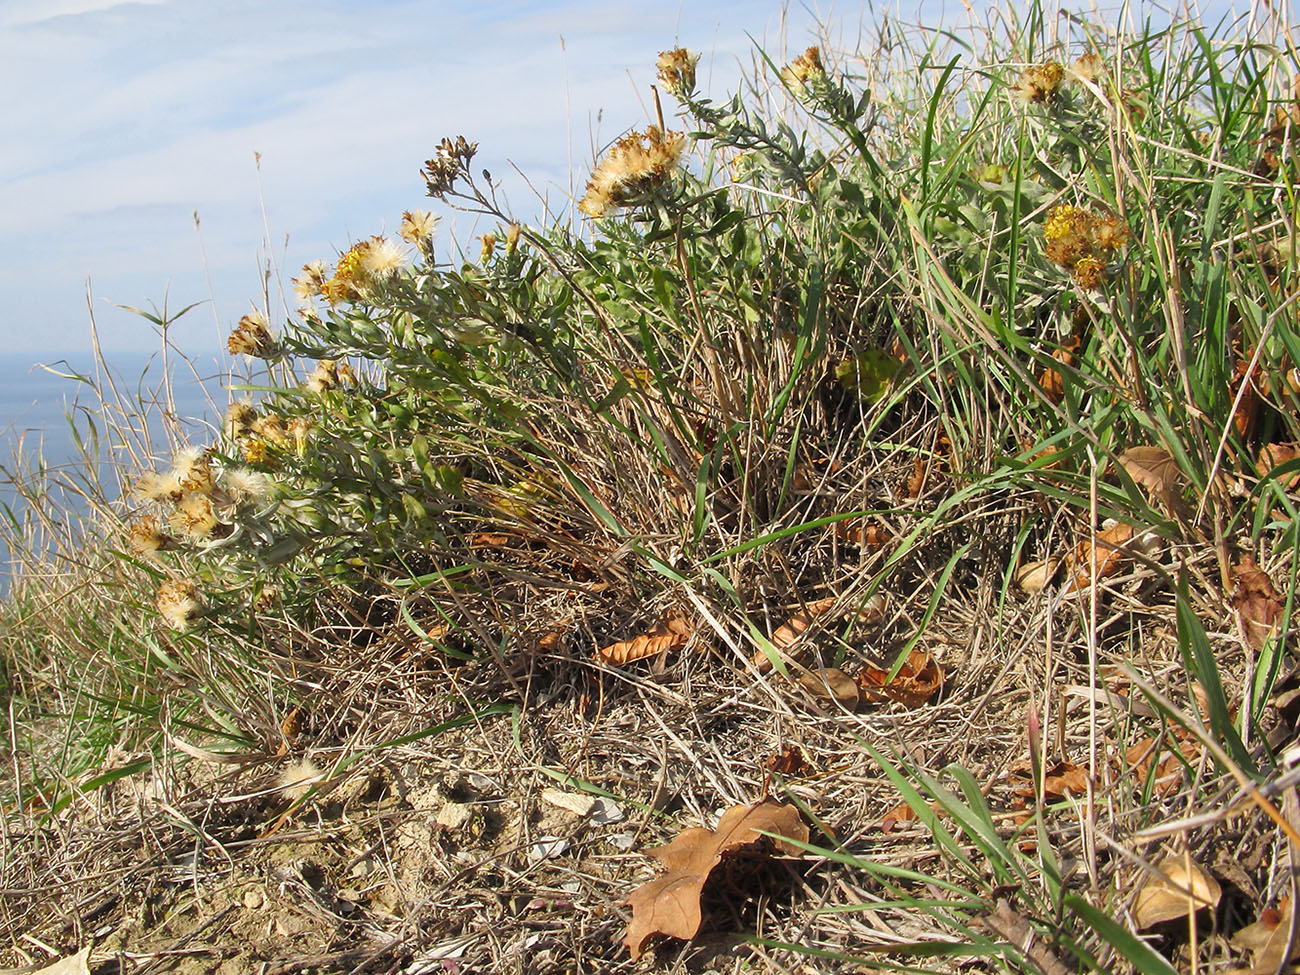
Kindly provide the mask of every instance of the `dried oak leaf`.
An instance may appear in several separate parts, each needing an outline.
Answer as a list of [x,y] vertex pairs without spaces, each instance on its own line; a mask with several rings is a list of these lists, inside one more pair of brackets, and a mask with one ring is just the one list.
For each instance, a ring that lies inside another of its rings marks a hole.
[[913,649],[893,680],[889,680],[889,671],[869,664],[858,676],[857,680],[863,699],[870,702],[895,701],[910,707],[920,707],[937,695],[942,688],[944,680],[944,671],[927,653]]
[[1284,609],[1284,600],[1273,584],[1269,576],[1257,565],[1252,557],[1244,556],[1233,568],[1232,574],[1237,582],[1231,600],[1250,645],[1258,650],[1262,648]]
[[1132,540],[1134,533],[1132,526],[1120,522],[1109,529],[1098,532],[1092,541],[1081,542],[1076,546],[1072,561],[1074,587],[1079,590],[1090,586],[1090,576],[1094,547],[1096,551],[1096,574],[1098,579],[1104,579],[1118,572],[1125,558],[1124,546]]
[[597,651],[597,658],[606,662],[621,665],[645,658],[683,645],[693,632],[689,623],[681,617],[667,617],[659,621],[653,630],[629,640],[615,642]]
[[725,811],[715,829],[695,827],[683,830],[668,844],[647,850],[647,854],[661,861],[667,871],[663,875],[637,888],[626,901],[632,907],[633,917],[623,942],[634,960],[640,957],[645,940],[656,933],[686,940],[695,936],[702,921],[701,894],[711,872],[724,857],[747,847],[770,844],[772,848],[793,856],[801,856],[802,850],[794,844],[763,836],[760,830],[805,843],[809,834],[795,806],[765,800],[754,805],[736,805]]
[[[1158,795],[1164,797],[1176,792],[1183,782],[1184,759],[1189,764],[1196,761],[1199,755],[1200,744],[1192,739],[1179,744],[1177,753],[1162,745],[1161,757],[1155,773],[1153,788]],[[1126,749],[1125,761],[1134,771],[1139,780],[1145,781],[1151,770],[1152,763],[1157,754],[1157,743],[1154,737],[1145,737]]]
[[[1086,794],[1090,775],[1086,768],[1067,761],[1060,761],[1045,770],[1043,785],[1044,798],[1050,800],[1058,800],[1071,796],[1078,797]],[[1027,765],[1020,765],[1012,770],[1013,794],[1031,800],[1035,798],[1037,791],[1033,778],[1032,767]]]
[[1119,458],[1120,463],[1133,481],[1150,491],[1153,497],[1157,498],[1172,515],[1179,505],[1178,488],[1182,479],[1181,471],[1172,455],[1163,448],[1151,446],[1137,446],[1124,451]]
[[1145,930],[1159,923],[1184,917],[1202,908],[1215,909],[1221,897],[1221,888],[1217,881],[1194,862],[1180,855],[1166,857],[1156,868],[1160,876],[1149,877],[1138,892],[1133,909],[1134,919],[1139,930]]

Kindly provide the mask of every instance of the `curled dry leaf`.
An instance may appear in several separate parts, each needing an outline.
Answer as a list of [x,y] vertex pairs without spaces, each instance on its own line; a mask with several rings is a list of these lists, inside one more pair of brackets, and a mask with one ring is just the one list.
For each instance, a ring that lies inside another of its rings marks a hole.
[[1091,541],[1080,542],[1076,547],[1071,562],[1073,573],[1073,583],[1076,590],[1089,587],[1093,555],[1095,549],[1097,579],[1102,579],[1117,574],[1124,561],[1126,554],[1125,546],[1132,540],[1134,533],[1132,526],[1120,522],[1109,529],[1098,532]]
[[692,631],[688,622],[680,617],[666,617],[659,622],[653,630],[629,640],[615,642],[597,651],[597,658],[606,662],[621,665],[655,655],[667,650],[677,648],[686,642]]
[[889,671],[869,664],[858,676],[858,683],[863,699],[869,702],[895,701],[909,707],[920,707],[936,696],[942,688],[944,680],[944,671],[927,653],[913,649],[893,680],[889,680]]
[[1148,877],[1139,891],[1134,905],[1133,914],[1139,930],[1145,930],[1159,923],[1184,917],[1204,907],[1214,909],[1221,898],[1221,888],[1217,881],[1188,858],[1178,855],[1166,857],[1156,868],[1160,876]]
[[816,699],[824,701],[832,701],[849,710],[854,710],[860,702],[861,695],[857,682],[841,670],[834,668],[820,668],[803,674],[797,682]]
[[1244,556],[1233,568],[1232,572],[1236,585],[1231,601],[1250,645],[1258,650],[1263,647],[1284,609],[1284,600],[1273,584],[1269,576],[1257,565],[1252,557]]
[[752,806],[742,804],[728,808],[715,829],[695,827],[683,830],[670,843],[645,851],[664,865],[666,873],[634,890],[626,902],[632,907],[633,917],[623,942],[634,960],[639,957],[645,940],[656,933],[686,940],[695,936],[702,921],[701,894],[711,872],[726,856],[748,847],[769,847],[799,857],[803,851],[794,844],[764,836],[759,830],[806,843],[809,834],[795,806],[765,800]]

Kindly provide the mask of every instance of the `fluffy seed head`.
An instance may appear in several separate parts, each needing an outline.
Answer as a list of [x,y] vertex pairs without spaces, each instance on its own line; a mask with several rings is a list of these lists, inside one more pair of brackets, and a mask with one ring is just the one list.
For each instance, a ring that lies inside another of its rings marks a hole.
[[168,501],[173,501],[179,498],[183,492],[178,479],[173,472],[162,473],[153,471],[142,474],[135,482],[132,489],[133,494],[140,498],[159,502]]
[[177,452],[173,459],[173,472],[180,488],[184,493],[210,494],[215,486],[215,479],[210,456],[207,451],[193,447],[187,447]]
[[176,504],[176,508],[168,516],[168,523],[174,531],[194,542],[201,543],[208,541],[214,536],[219,524],[212,498],[205,494],[190,493],[183,496]]
[[439,218],[429,211],[422,210],[407,211],[403,213],[398,235],[409,243],[417,245],[430,239],[433,235]]
[[157,518],[152,515],[145,515],[131,525],[128,540],[128,546],[136,555],[149,555],[174,548],[176,542],[162,528]]
[[187,578],[164,580],[158,587],[155,603],[157,611],[164,622],[171,628],[180,632],[185,632],[192,628],[201,616],[203,609],[196,584]]
[[603,216],[610,208],[641,202],[662,188],[668,181],[679,162],[684,146],[684,137],[681,133],[663,132],[656,126],[649,126],[644,134],[633,131],[620,138],[594,169],[579,207],[582,212],[596,218]]
[[221,480],[221,487],[232,501],[237,504],[265,502],[270,496],[274,485],[271,478],[265,473],[235,466],[224,471]]

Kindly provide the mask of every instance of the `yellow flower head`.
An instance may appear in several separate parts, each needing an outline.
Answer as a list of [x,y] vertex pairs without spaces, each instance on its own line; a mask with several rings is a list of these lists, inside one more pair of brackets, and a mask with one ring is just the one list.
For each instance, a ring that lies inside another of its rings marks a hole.
[[497,234],[488,232],[482,235],[481,239],[480,262],[481,265],[486,265],[492,256],[495,250],[497,242]]
[[826,73],[820,55],[820,49],[816,46],[809,46],[802,55],[797,56],[781,73],[788,80],[792,79],[800,85],[806,84],[811,80],[825,77]]
[[1053,61],[1031,66],[1022,73],[1015,89],[1016,96],[1024,103],[1041,103],[1055,100],[1065,76],[1064,67],[1059,62]]
[[1107,261],[1129,240],[1129,229],[1119,217],[1112,215],[1099,216],[1085,209],[1069,204],[1061,204],[1049,211],[1044,227],[1045,253],[1048,259],[1068,269],[1080,286],[1091,291],[1100,285]]
[[660,82],[666,90],[679,99],[687,97],[693,92],[696,82],[696,68],[700,55],[679,47],[668,51],[660,52],[657,61],[658,75]]
[[281,448],[287,447],[289,443],[289,435],[283,419],[279,414],[271,413],[253,419],[249,425],[249,430],[252,435],[262,440],[265,444]]
[[516,251],[521,234],[522,229],[520,224],[516,222],[511,222],[506,229],[506,255],[510,256]]
[[633,131],[620,138],[594,169],[578,209],[592,217],[601,217],[612,207],[619,207],[641,202],[659,190],[667,183],[678,164],[684,147],[684,136],[680,133],[664,132],[652,124],[644,134]]
[[1096,289],[1101,283],[1104,267],[1101,261],[1093,255],[1087,255],[1077,261],[1072,270],[1072,275],[1081,287],[1087,290]]

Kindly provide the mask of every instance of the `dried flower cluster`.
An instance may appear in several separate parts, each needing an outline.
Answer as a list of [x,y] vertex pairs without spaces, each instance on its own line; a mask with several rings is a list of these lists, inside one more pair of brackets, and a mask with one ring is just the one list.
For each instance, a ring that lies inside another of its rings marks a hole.
[[160,616],[168,626],[180,632],[185,632],[192,628],[202,614],[203,607],[199,598],[196,584],[190,579],[166,579],[159,585],[156,596],[155,605]]
[[470,143],[462,135],[453,140],[445,137],[439,145],[434,157],[426,161],[420,173],[426,179],[427,195],[443,200],[453,187],[456,179],[467,173],[469,165],[477,151],[477,143]]
[[663,87],[675,97],[682,99],[690,96],[694,90],[696,82],[696,67],[701,55],[693,53],[681,47],[661,52],[657,60],[658,78]]
[[1050,102],[1056,99],[1065,78],[1065,69],[1058,61],[1053,61],[1030,66],[1021,74],[1015,89],[1016,97],[1025,104]]
[[228,339],[228,349],[231,354],[241,354],[264,359],[273,359],[278,353],[277,346],[269,330],[267,317],[262,312],[252,312],[242,317]]
[[811,46],[789,64],[781,70],[781,77],[790,87],[798,91],[811,82],[826,78],[826,72],[821,60],[819,47]]
[[[373,297],[373,288],[406,265],[408,256],[401,244],[379,235],[355,244],[338,259],[333,277],[319,282],[318,291],[331,305]],[[320,274],[315,265],[306,265],[304,269],[304,281],[312,282],[319,279]]]
[[1129,230],[1119,217],[1112,215],[1099,216],[1079,207],[1062,203],[1050,210],[1044,228],[1044,237],[1048,259],[1068,269],[1080,286],[1086,289],[1094,289],[1100,284],[1106,263],[1129,240]]
[[665,132],[652,125],[643,133],[632,131],[619,139],[592,172],[578,209],[595,219],[603,216],[610,208],[630,205],[646,200],[666,185],[679,162],[684,148],[684,137],[681,133]]

